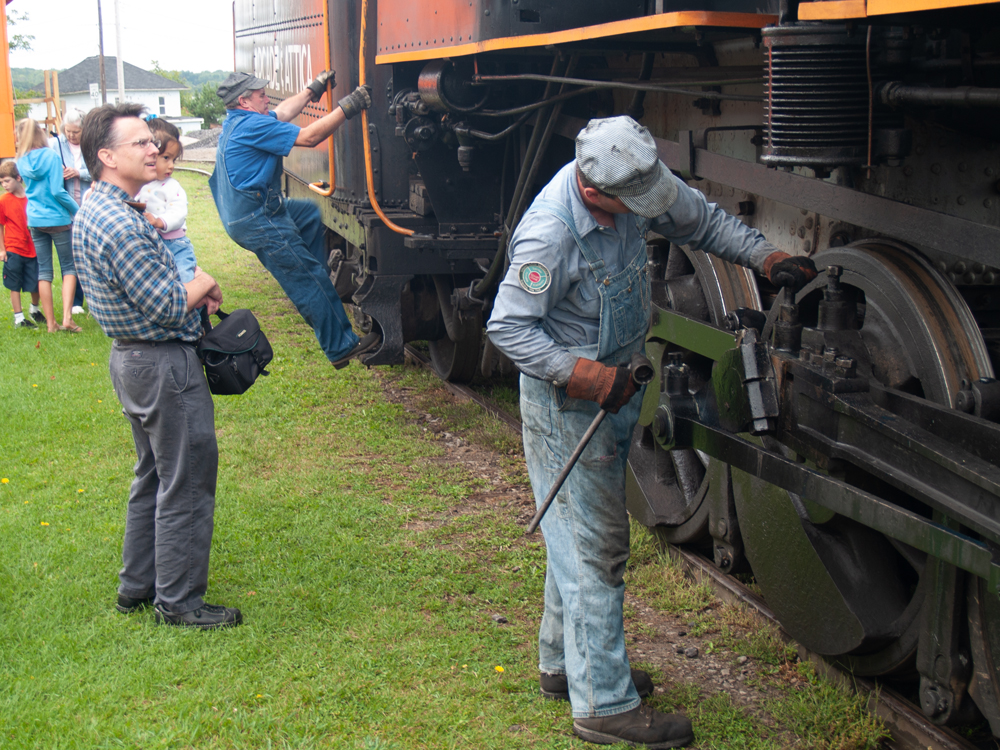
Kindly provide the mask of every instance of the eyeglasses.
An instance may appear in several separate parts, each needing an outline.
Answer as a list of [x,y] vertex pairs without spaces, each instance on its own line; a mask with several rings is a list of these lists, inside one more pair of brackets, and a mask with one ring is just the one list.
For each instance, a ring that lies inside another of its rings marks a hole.
[[140,140],[129,142],[122,142],[114,145],[117,147],[127,145],[135,146],[144,150],[151,144],[155,146],[159,150],[162,144],[162,141],[158,139],[140,139]]

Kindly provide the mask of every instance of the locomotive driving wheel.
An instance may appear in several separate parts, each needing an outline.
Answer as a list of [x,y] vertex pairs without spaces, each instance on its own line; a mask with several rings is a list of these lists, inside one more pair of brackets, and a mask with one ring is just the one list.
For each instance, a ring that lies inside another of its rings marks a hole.
[[450,296],[454,288],[454,283],[448,277],[435,277],[434,282],[437,288],[437,294],[442,317],[448,316],[450,324],[445,324],[446,335],[439,339],[427,341],[432,364],[437,375],[448,382],[467,383],[471,381],[477,371],[480,361],[483,326],[482,310],[471,310],[460,313],[454,310],[450,302]]
[[431,360],[437,375],[448,382],[465,383],[471,381],[477,370],[480,360],[480,348],[482,337],[483,322],[481,313],[476,313],[470,316],[471,319],[460,326],[460,334],[455,341],[448,337],[428,342]]
[[[701,452],[691,449],[663,450],[653,438],[650,427],[641,424],[636,427],[630,451],[626,477],[629,512],[666,543],[689,543],[707,540],[708,505],[706,501],[711,485],[709,475],[713,459]],[[726,314],[739,307],[761,310],[760,298],[752,272],[745,268],[724,262],[716,257],[671,245],[664,265],[663,280],[653,282],[652,298],[655,305],[680,311],[689,316],[723,328]],[[684,359],[692,369],[691,387],[697,388],[711,376],[711,360],[687,353]],[[662,368],[669,350],[666,342],[653,339],[647,341],[647,355],[658,370]]]
[[[722,507],[727,498],[717,497],[731,487],[744,549],[760,587],[785,629],[810,650],[830,657],[860,675],[911,674],[921,624],[919,616],[923,600],[925,556],[862,525],[690,449],[663,452],[642,425],[634,437],[627,476],[629,511],[666,542],[706,541],[710,507]],[[871,379],[879,384],[950,406],[963,381],[992,375],[987,351],[973,316],[957,290],[918,254],[894,242],[880,239],[828,250],[814,257],[819,268],[834,265],[842,267],[841,285],[857,293],[859,326]],[[759,296],[751,273],[702,254],[671,248],[664,281],[654,285],[654,303],[721,326],[726,313],[740,307],[760,309]],[[977,579],[970,583],[969,619],[976,676],[969,691],[992,721],[1000,718],[1000,648],[1000,604],[987,597]],[[920,503],[854,469],[844,479],[875,492],[887,492],[895,501],[920,511]],[[804,325],[815,325],[817,303],[827,278],[821,276],[797,296]],[[685,363],[691,367],[691,390],[697,390],[710,375],[711,363],[685,351]],[[672,345],[652,338],[646,346],[650,358],[661,365]],[[769,437],[764,445],[792,459],[795,454]],[[728,470],[731,481],[711,484],[709,478],[725,477]]]
[[[911,671],[921,624],[919,615],[924,596],[924,554],[881,535],[851,519],[834,513],[755,477],[733,469],[733,492],[746,554],[765,597],[786,630],[805,647],[835,660],[860,675],[902,674]],[[988,354],[973,316],[956,289],[920,255],[891,241],[876,240],[830,249],[815,256],[817,267],[841,266],[841,285],[857,292],[859,327],[873,381],[950,407],[962,380],[992,375]],[[916,512],[931,513],[913,498],[880,483],[860,470],[847,468],[844,481],[887,495]],[[824,274],[797,295],[803,322],[808,326],[826,278]],[[789,454],[772,440],[764,444]]]

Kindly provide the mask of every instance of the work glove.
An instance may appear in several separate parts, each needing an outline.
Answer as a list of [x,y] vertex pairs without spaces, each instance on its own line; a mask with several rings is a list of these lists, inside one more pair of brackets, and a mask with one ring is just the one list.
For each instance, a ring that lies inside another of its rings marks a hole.
[[780,251],[775,251],[766,258],[763,265],[763,273],[774,286],[791,288],[793,292],[797,291],[814,279],[818,274],[815,264],[811,259],[803,256],[792,256]]
[[366,85],[364,86],[359,86],[350,94],[339,101],[338,104],[344,112],[345,118],[349,120],[371,105],[371,87]]
[[322,96],[326,91],[328,81],[332,87],[336,85],[335,78],[335,71],[327,70],[320,73],[307,87],[310,92],[310,98],[312,102],[318,102]]
[[602,409],[615,414],[626,404],[637,391],[628,367],[624,366],[611,367],[589,359],[579,358],[566,386],[567,395],[572,398],[588,400],[598,403]]

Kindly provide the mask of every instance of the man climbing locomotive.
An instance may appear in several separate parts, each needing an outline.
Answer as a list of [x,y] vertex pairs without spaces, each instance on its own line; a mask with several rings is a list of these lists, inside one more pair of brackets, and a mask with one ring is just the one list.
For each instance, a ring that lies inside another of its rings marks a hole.
[[756,270],[777,286],[801,287],[817,275],[813,261],[778,251],[760,233],[733,218],[678,179],[659,161],[650,131],[627,116],[592,120],[576,139],[576,159],[562,168],[540,193],[516,229],[509,248],[510,269],[501,283],[487,330],[493,343],[519,367],[524,447],[535,500],[540,503],[600,408],[609,411],[542,522],[548,552],[544,611],[539,637],[540,686],[544,696],[571,700],[575,733],[596,744],[623,743],[658,748],[679,747],[694,739],[690,722],[682,716],[664,715],[639,703],[653,688],[649,675],[629,668],[623,629],[624,572],[629,553],[629,523],[625,505],[625,467],[641,401],[626,365],[633,354],[642,350],[650,316],[650,293],[645,236],[649,228],[678,245],[688,245]]
[[244,72],[232,73],[216,91],[228,110],[217,150],[216,167],[209,182],[226,233],[239,245],[255,253],[312,328],[327,358],[339,369],[356,357],[376,347],[381,337],[374,331],[358,341],[330,279],[326,265],[325,231],[317,206],[309,201],[285,199],[281,191],[282,159],[295,147],[314,147],[329,137],[347,121],[371,105],[370,92],[361,86],[338,102],[332,112],[302,128],[290,122],[311,102],[318,102],[336,74],[325,70],[300,92],[282,101],[272,113],[265,87],[269,82]]

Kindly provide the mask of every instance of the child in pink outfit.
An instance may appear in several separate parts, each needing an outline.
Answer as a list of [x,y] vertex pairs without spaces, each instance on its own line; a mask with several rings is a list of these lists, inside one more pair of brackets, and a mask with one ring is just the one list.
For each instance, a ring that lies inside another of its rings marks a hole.
[[146,204],[145,217],[157,230],[174,257],[182,283],[188,283],[195,277],[196,259],[193,245],[186,235],[187,200],[185,191],[179,183],[171,177],[176,160],[182,155],[182,147],[177,139],[163,132],[153,134],[162,141],[156,163],[157,179],[143,186],[135,197],[137,201]]

